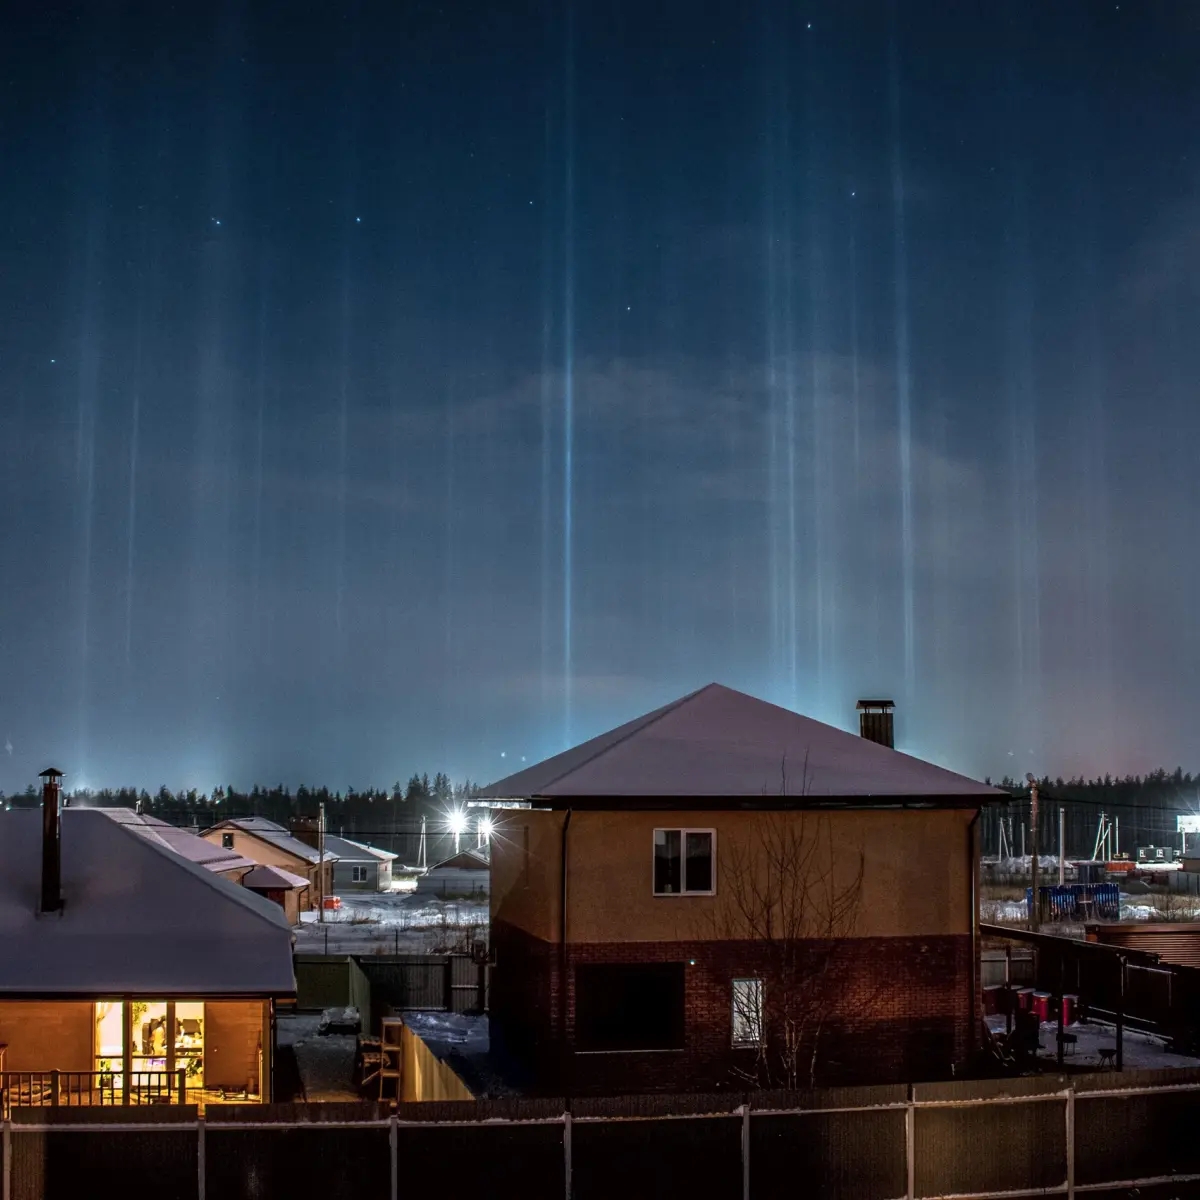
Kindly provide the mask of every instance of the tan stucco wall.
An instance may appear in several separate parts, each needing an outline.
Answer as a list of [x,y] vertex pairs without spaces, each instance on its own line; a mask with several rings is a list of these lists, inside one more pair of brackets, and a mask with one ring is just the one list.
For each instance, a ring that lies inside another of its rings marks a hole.
[[[203,833],[204,839],[219,847],[223,845],[223,834],[233,833],[233,850],[245,858],[266,865],[279,867],[309,880],[310,888],[298,898],[299,911],[316,910],[319,900],[318,867],[276,846],[272,843],[238,829],[218,828]],[[328,860],[325,864],[325,895],[335,894],[332,884],[334,863]]]
[[90,1001],[0,1001],[0,1043],[8,1046],[3,1060],[5,1071],[89,1071],[93,1070],[94,1006]]
[[[765,856],[758,842],[765,818],[759,812],[574,812],[569,829],[567,935],[569,942],[682,941],[729,935],[734,847],[739,845],[761,871]],[[863,875],[852,926],[839,925],[839,936],[871,937],[964,934],[971,932],[971,868],[967,839],[972,810],[862,811],[771,814],[773,819],[817,848],[809,869],[823,875],[832,863],[833,893],[844,893],[863,861]],[[560,831],[564,814],[512,809],[502,820],[504,836],[492,842],[492,915],[549,942],[558,940]],[[655,897],[652,893],[652,830],[663,827],[716,829],[716,896]],[[523,825],[529,828],[529,866],[526,870]]]

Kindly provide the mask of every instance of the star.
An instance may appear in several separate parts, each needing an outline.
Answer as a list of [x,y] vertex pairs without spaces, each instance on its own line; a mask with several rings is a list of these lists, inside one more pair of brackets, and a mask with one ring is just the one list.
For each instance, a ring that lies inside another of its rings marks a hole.
[[221,226],[222,223],[220,219],[216,218],[212,218],[213,223],[217,226]]
[[362,220],[361,217],[356,217],[355,220],[356,223],[361,223]]

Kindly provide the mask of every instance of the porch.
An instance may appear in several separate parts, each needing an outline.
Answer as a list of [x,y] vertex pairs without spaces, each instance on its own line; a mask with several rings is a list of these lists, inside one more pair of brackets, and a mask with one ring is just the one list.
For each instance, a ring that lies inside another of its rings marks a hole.
[[7,1117],[11,1109],[145,1105],[203,1105],[207,1103],[261,1103],[270,1099],[273,1040],[273,1006],[267,999],[219,1000],[121,997],[90,1000],[0,1001],[0,1115]]

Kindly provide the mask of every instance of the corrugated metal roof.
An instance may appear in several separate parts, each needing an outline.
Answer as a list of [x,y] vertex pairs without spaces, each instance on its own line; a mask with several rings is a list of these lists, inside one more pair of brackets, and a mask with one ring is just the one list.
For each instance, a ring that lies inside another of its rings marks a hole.
[[479,795],[499,799],[595,797],[768,798],[772,796],[944,800],[1010,800],[1008,794],[974,780],[759,699],[715,683],[489,786]]
[[31,809],[0,814],[0,993],[50,996],[136,993],[167,996],[294,995],[291,930],[281,908],[112,819],[102,810],[66,809],[61,816],[62,912],[40,914],[41,813]]
[[1158,956],[1161,962],[1183,966],[1200,968],[1200,923],[1166,922],[1138,922],[1117,924],[1090,923],[1086,928],[1087,936],[1103,945],[1118,946]]

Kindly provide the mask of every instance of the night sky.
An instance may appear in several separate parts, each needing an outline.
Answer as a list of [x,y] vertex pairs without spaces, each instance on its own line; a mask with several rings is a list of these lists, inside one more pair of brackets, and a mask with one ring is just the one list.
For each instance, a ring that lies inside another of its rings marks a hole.
[[1195,699],[1200,688],[1200,462],[1200,6],[1165,2],[735,2],[155,3],[9,4],[0,26],[0,788],[19,791],[52,761],[77,785],[388,784],[418,769],[489,780],[715,679],[851,729],[859,696],[894,697],[901,746],[976,776],[1200,766]]

